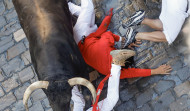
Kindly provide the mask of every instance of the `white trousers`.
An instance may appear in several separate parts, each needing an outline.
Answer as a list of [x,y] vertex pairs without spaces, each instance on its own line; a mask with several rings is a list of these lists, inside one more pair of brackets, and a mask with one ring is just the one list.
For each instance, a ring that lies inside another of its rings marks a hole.
[[[119,98],[119,84],[120,80],[121,66],[112,64],[111,72],[111,76],[109,78],[108,83],[107,98],[106,98],[103,100],[99,102],[98,101],[98,105],[100,109],[100,111],[111,111],[113,109],[117,102]],[[83,109],[85,105],[84,99],[82,95],[79,91],[77,87],[75,85],[74,88],[72,90],[72,98],[71,98],[74,102],[74,106],[73,111],[83,111]],[[92,111],[93,108],[91,106],[91,108],[86,111]]]
[[186,0],[162,0],[162,8],[161,12],[160,17],[159,17],[163,24],[163,33],[164,33],[169,44],[171,44],[176,38],[181,30],[183,24],[186,18],[187,17],[188,17],[187,7],[188,5],[187,6],[188,1]]
[[[68,3],[71,14],[78,16],[77,22],[76,23],[73,29],[74,34],[74,38],[77,44],[81,40],[83,35],[87,36],[97,30],[97,26],[95,23],[95,17],[94,8],[92,0],[81,0],[81,7],[74,4],[70,2]],[[120,74],[121,66],[116,65],[112,64],[111,73],[111,77],[109,77],[108,85],[107,98],[99,102],[98,105],[101,111],[111,111],[116,104],[119,98],[119,88]],[[83,96],[79,91],[77,86],[74,86],[73,90],[72,88],[72,98],[71,98],[74,102],[74,107],[73,111],[83,111],[85,104]],[[91,108],[87,110],[90,111],[93,109]],[[120,39],[121,41],[121,38]]]
[[74,38],[77,44],[79,43],[79,42],[82,38],[82,36],[87,36],[92,33],[96,31],[98,27],[97,26],[95,23],[95,15],[94,8],[92,0],[81,0],[81,7],[74,4],[70,2],[68,4],[71,14],[78,16],[77,22],[76,23],[73,29],[74,34]]

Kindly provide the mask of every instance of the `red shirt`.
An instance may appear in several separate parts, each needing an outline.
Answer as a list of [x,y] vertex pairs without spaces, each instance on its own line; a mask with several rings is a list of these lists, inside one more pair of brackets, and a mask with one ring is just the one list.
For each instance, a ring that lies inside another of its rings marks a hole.
[[[111,51],[116,49],[114,47],[114,42],[117,41],[119,41],[120,37],[117,35],[116,35],[109,31],[106,32],[107,29],[111,20],[112,13],[111,15],[110,15],[105,17],[105,18],[98,29],[95,33],[91,33],[88,37],[86,37],[83,44],[82,45],[81,40],[78,45],[84,59],[86,63],[95,69],[99,72],[104,75],[106,75],[110,74],[111,69],[112,57],[110,54]],[[151,70],[149,69],[142,69],[130,68],[126,69],[122,68],[121,70],[121,74],[120,78],[122,79],[126,78],[141,77],[150,76],[151,74]]]

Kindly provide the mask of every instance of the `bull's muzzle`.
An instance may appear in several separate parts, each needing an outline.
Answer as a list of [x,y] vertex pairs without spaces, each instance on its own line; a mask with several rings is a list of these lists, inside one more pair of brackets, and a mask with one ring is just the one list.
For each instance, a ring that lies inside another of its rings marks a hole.
[[[29,111],[28,106],[28,100],[32,92],[37,89],[41,89],[42,88],[47,89],[49,85],[49,82],[47,81],[39,81],[32,83],[26,90],[23,97],[23,104],[25,105],[26,111]],[[87,80],[83,78],[77,77],[73,78],[72,78],[68,80],[68,82],[70,85],[71,86],[78,85],[82,85],[87,87],[90,91],[92,95],[93,99],[93,104],[95,103],[96,99],[96,91],[94,87],[91,82],[90,82]]]

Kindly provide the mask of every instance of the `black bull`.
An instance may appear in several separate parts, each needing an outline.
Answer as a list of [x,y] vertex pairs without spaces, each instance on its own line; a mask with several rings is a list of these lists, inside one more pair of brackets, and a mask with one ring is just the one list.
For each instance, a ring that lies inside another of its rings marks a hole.
[[29,46],[32,62],[39,79],[42,80],[49,81],[49,85],[47,90],[44,90],[50,102],[51,107],[56,111],[70,110],[69,109],[71,94],[71,86],[67,83],[68,79],[78,76],[79,77],[88,77],[86,70],[87,66],[84,61],[76,43],[75,42],[73,36],[72,23],[70,14],[68,6],[66,0],[13,0],[13,3],[17,12],[21,25],[26,35],[29,42]]

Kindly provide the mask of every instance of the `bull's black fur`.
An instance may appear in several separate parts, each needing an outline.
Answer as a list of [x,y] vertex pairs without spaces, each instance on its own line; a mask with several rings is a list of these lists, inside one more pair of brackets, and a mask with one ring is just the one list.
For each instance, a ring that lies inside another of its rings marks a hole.
[[50,104],[54,111],[69,111],[69,106],[71,95],[71,88],[67,82],[67,80],[73,77],[79,76],[80,77],[87,77],[87,72],[86,70],[87,66],[84,61],[80,52],[73,38],[71,17],[66,0],[13,0],[13,3],[18,14],[19,19],[22,27],[26,35],[29,42],[29,46],[32,62],[39,79],[40,80],[45,80],[51,82],[47,90],[44,90],[50,102]]

